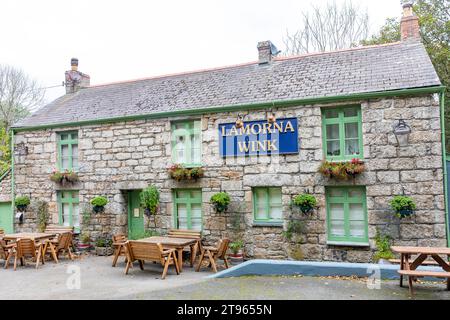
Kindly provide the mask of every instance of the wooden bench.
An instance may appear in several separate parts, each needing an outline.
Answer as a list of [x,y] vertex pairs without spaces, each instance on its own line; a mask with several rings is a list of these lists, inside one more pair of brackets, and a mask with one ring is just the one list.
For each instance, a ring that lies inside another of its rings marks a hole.
[[408,279],[409,289],[412,296],[414,294],[413,285],[414,278],[419,277],[429,277],[442,278],[446,278],[447,280],[447,290],[450,290],[450,272],[444,271],[434,271],[414,270],[398,270],[398,273],[403,276],[408,276]]
[[168,237],[177,238],[194,239],[198,240],[196,244],[192,245],[189,250],[191,259],[190,260],[190,264],[192,268],[194,265],[195,259],[198,253],[200,254],[203,250],[201,240],[202,238],[201,231],[190,230],[184,229],[170,229],[168,233]]
[[128,274],[129,268],[132,267],[132,263],[137,260],[139,263],[141,270],[144,270],[144,261],[150,261],[159,262],[164,267],[162,275],[162,279],[165,279],[168,269],[169,265],[175,265],[176,273],[179,274],[179,269],[175,249],[163,250],[161,243],[149,243],[138,241],[127,241],[126,244],[127,263],[126,267],[125,274]]
[[60,234],[69,232],[73,234],[74,232],[74,227],[57,225],[47,225],[45,229],[44,233],[53,234],[59,235]]
[[[439,265],[436,261],[432,260],[426,260],[422,262],[422,265],[429,266],[437,266]],[[394,264],[400,264],[401,262],[401,260],[399,259],[389,259],[388,261]],[[410,263],[412,262],[411,260]]]

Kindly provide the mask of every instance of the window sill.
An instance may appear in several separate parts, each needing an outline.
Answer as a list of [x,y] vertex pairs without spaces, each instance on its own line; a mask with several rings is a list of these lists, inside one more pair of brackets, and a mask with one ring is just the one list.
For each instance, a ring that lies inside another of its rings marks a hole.
[[254,221],[252,225],[254,227],[283,227],[283,223],[282,221],[278,221],[262,222],[257,221],[259,222]]
[[338,246],[346,246],[363,247],[370,247],[370,243],[360,242],[342,241],[344,242],[338,241],[327,241],[327,245]]

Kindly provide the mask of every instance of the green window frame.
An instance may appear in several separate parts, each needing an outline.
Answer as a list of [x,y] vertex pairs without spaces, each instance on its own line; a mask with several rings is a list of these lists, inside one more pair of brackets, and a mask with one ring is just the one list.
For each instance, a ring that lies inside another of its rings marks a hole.
[[363,159],[362,124],[361,106],[345,106],[345,107],[333,108],[322,108],[322,124],[323,146],[324,154],[326,159],[332,161],[347,161],[356,158]]
[[80,232],[80,222],[79,197],[79,192],[72,190],[62,190],[57,192],[57,198],[59,217],[59,224],[61,225],[74,227],[74,231],[78,233]]
[[78,132],[58,132],[58,166],[60,171],[66,171],[64,170],[73,171],[78,171],[79,166],[78,159]]
[[252,189],[253,199],[253,212],[254,222],[258,223],[262,223],[266,222],[271,223],[282,223],[283,210],[282,201],[282,191],[281,187],[258,187]]
[[203,230],[203,223],[202,200],[202,189],[176,189],[173,191],[174,205],[174,224],[175,228],[180,229],[196,230],[201,231]]
[[172,157],[173,163],[184,165],[186,167],[196,167],[201,166],[201,158],[202,154],[201,141],[201,120],[193,120],[191,121],[179,121],[171,123],[172,135]]
[[327,230],[328,236],[328,243],[364,245],[368,245],[368,223],[367,212],[366,191],[365,187],[353,186],[351,187],[326,187]]

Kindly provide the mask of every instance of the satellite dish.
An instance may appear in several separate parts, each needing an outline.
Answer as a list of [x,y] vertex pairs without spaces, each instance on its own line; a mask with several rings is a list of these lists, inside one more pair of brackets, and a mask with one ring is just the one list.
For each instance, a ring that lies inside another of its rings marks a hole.
[[282,50],[278,50],[276,46],[272,43],[270,41],[270,45],[271,55],[274,56],[278,55],[281,51]]

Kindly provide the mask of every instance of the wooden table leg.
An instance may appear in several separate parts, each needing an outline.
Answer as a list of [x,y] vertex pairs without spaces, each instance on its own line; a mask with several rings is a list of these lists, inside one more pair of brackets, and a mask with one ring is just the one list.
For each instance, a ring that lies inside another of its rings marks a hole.
[[56,253],[54,245],[50,242],[48,244],[49,248],[50,246],[50,250],[51,256],[52,256],[54,261],[57,263],[58,263],[58,259]]
[[[401,259],[400,266],[400,270],[404,270],[405,269],[404,265],[405,257],[403,253],[401,253]],[[403,287],[403,275],[400,275],[400,287]]]
[[179,272],[182,272],[183,260],[183,248],[182,248],[177,249],[178,256],[178,260]]

